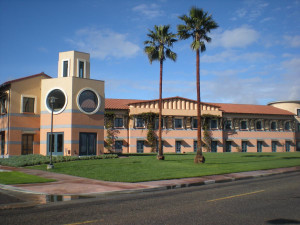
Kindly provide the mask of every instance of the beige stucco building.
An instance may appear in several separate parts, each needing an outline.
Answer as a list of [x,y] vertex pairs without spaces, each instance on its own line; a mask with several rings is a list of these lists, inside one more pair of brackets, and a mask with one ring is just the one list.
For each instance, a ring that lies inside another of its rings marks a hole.
[[[56,78],[52,78],[44,73],[37,74],[6,82],[0,85],[0,135],[1,157],[7,157],[12,155],[33,154],[49,155],[51,148],[54,155],[70,155],[75,156],[98,155],[109,151],[127,153],[146,153],[157,150],[157,146],[150,144],[147,136],[150,126],[142,115],[152,113],[158,113],[158,99],[150,100],[116,99],[105,99],[104,81],[90,79],[90,54],[75,51],[59,52],[58,71]],[[267,105],[234,104],[214,103],[201,103],[202,115],[202,136],[204,137],[205,151],[218,152],[279,152],[300,151],[300,101],[286,101],[282,102],[274,102]],[[195,152],[197,145],[197,105],[195,100],[178,97],[163,98],[162,123],[163,152],[178,153]],[[155,118],[152,124],[153,136],[157,138],[158,118]],[[114,120],[109,128],[107,123],[109,115]],[[108,139],[113,140],[110,146]]]

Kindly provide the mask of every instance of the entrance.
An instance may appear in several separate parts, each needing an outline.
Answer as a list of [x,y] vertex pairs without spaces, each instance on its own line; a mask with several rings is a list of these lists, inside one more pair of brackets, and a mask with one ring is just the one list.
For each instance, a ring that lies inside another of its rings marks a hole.
[[80,133],[79,144],[79,155],[81,156],[96,155],[97,141],[97,133]]
[[[64,136],[63,133],[58,133],[54,132],[56,133],[52,133],[52,144],[51,146],[52,150],[52,154],[55,155],[63,155],[63,145],[64,147],[63,136]],[[48,133],[47,138],[47,150],[49,156],[50,154],[50,141],[51,133]]]
[[176,144],[175,149],[176,147],[176,153],[181,153],[181,141],[176,141],[175,146]]
[[33,154],[33,134],[22,134],[22,147],[21,154],[24,155]]
[[144,151],[144,141],[137,141],[137,153],[143,153]]

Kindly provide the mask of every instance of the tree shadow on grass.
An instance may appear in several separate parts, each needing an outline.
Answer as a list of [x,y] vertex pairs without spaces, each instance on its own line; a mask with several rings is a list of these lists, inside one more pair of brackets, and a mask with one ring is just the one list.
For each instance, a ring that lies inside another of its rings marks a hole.
[[241,157],[249,157],[256,158],[269,157],[276,157],[273,155],[245,155]]
[[300,157],[280,157],[283,159],[299,159]]

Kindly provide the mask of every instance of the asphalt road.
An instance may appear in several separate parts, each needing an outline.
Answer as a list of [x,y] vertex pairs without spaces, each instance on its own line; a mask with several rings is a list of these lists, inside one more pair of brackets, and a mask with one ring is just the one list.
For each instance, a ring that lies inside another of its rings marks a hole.
[[54,203],[31,208],[0,211],[0,224],[20,224],[24,225],[29,224],[124,224],[214,224],[222,225],[245,224],[300,224],[300,172],[294,172],[292,173],[284,174],[220,184],[213,184],[201,186],[156,192],[110,196],[66,202]]

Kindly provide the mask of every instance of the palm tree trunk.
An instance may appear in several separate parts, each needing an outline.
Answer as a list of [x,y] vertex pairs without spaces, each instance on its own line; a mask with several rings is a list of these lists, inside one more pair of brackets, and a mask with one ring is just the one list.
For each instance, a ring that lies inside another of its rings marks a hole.
[[162,150],[162,129],[161,125],[162,115],[162,81],[163,63],[163,59],[160,59],[160,75],[159,92],[159,118],[158,127],[159,131],[158,138],[158,152],[157,159],[160,160],[164,160],[164,158]]
[[196,163],[204,163],[205,161],[204,157],[202,153],[201,128],[201,109],[200,86],[200,51],[198,48],[196,51],[196,71],[197,89],[197,152],[194,161]]

